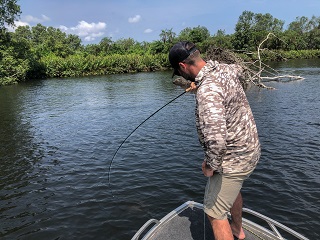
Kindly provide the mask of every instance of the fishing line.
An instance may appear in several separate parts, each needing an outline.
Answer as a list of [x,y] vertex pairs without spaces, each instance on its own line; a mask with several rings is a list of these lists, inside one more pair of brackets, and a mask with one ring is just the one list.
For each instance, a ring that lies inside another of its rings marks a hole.
[[126,137],[121,143],[115,152],[112,158],[109,166],[108,175],[108,185],[111,191],[113,198],[114,196],[114,195],[112,191],[111,184],[111,173],[112,165],[114,161],[116,155],[122,146],[131,135],[143,124],[153,116],[165,107],[183,95],[188,91],[184,91],[184,92],[180,94],[176,97],[167,103],[152,114],[142,122]]

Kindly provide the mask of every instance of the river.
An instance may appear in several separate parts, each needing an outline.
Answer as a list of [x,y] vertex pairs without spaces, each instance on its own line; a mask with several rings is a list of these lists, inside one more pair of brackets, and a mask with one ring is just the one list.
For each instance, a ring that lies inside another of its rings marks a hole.
[[[160,218],[187,200],[202,201],[206,178],[200,173],[203,154],[198,142],[194,119],[194,96],[188,93],[182,96],[152,117],[142,125],[129,137],[116,154],[109,173],[110,162],[120,144],[137,126],[154,112],[184,91],[171,83],[171,71],[78,78],[38,80],[0,88],[0,239],[96,239],[121,240],[130,239],[139,228],[150,218]],[[262,146],[262,157],[256,170],[245,183],[243,188],[244,206],[264,214],[290,227],[311,239],[320,239],[320,179],[319,175],[320,163],[320,60],[297,60],[272,64],[275,69],[304,77],[305,80],[286,82],[268,82],[275,90],[259,89],[252,87],[246,92],[256,120]]]

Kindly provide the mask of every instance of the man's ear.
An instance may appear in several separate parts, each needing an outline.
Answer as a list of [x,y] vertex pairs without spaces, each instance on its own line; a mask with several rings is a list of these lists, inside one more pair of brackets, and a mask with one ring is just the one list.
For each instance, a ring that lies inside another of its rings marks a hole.
[[186,69],[186,63],[180,62],[179,63],[180,68],[185,69]]

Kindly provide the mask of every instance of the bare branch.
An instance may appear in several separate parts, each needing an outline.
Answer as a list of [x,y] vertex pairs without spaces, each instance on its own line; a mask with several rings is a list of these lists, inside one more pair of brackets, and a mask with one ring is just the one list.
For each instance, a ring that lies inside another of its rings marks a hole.
[[[243,73],[242,80],[243,84],[250,82],[259,87],[264,88],[271,89],[275,89],[267,86],[261,81],[275,81],[286,80],[285,82],[297,80],[303,80],[304,78],[300,76],[284,75],[280,75],[279,71],[274,69],[262,62],[261,55],[261,51],[271,51],[266,48],[262,48],[264,43],[272,37],[276,38],[283,42],[285,42],[272,33],[269,33],[263,41],[259,45],[257,49],[258,60],[251,62],[244,62],[241,58],[237,57],[235,53],[228,50],[224,50],[219,48],[212,48],[207,51],[207,58],[210,59],[215,60],[219,62],[231,64],[236,64],[240,65],[243,69]],[[284,57],[283,60],[287,60]],[[252,53],[246,53],[249,54],[254,54]]]
[[[272,33],[269,33],[263,41],[261,42],[257,48],[258,60],[251,62],[245,62],[233,52],[229,50],[218,48],[212,47],[207,50],[206,55],[206,60],[215,60],[221,63],[234,64],[240,65],[243,70],[241,78],[241,82],[244,87],[249,83],[261,88],[272,89],[276,89],[272,87],[266,86],[263,82],[275,81],[279,81],[286,82],[298,80],[303,80],[304,78],[300,76],[288,75],[281,75],[280,72],[274,69],[261,61],[261,51],[271,51],[266,48],[262,48],[263,44],[272,37],[276,38],[283,42],[282,40]],[[180,78],[179,78],[174,81],[174,84],[182,86],[186,88],[190,85],[190,80],[189,82]],[[286,60],[285,57],[281,59]],[[245,53],[248,54],[254,54],[252,53]]]

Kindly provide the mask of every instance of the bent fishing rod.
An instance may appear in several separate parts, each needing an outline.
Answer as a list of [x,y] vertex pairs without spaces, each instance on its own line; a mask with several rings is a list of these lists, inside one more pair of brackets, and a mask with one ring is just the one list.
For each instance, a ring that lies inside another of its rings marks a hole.
[[115,157],[122,146],[131,135],[142,125],[157,113],[168,105],[173,102],[180,97],[190,90],[190,88],[187,89],[176,97],[171,100],[156,111],[153,113],[136,127],[121,143],[115,152],[110,162],[108,173],[108,185],[110,189],[113,197],[114,197],[113,193],[112,194],[111,182],[111,173],[112,165],[114,161]]

